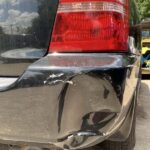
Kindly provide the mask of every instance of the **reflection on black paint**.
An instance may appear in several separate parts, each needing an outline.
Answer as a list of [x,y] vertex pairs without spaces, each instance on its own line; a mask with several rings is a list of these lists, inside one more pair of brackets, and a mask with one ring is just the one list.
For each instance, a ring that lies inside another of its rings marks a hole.
[[92,112],[88,114],[86,114],[83,118],[82,126],[81,127],[81,131],[97,131],[103,127],[109,122],[116,116],[116,113],[114,112],[109,112],[109,110],[103,110],[105,111],[96,112]]
[[0,2],[1,15],[0,18],[0,53],[5,53],[3,52],[7,51],[20,48],[37,48],[41,49],[46,50],[48,46],[50,35],[52,31],[57,4],[57,0],[18,0],[15,2],[11,0],[9,1]]
[[104,99],[108,99],[107,98],[109,94],[110,93],[108,89],[103,85],[104,89]]
[[49,40],[51,32],[52,32],[53,23],[54,21],[55,13],[57,5],[56,0],[55,1],[53,0],[37,0],[38,2],[38,11],[39,17],[34,19],[32,22],[32,28],[31,26],[28,30],[28,33],[33,33],[36,38],[39,44],[37,45],[40,47],[47,47],[48,45]]

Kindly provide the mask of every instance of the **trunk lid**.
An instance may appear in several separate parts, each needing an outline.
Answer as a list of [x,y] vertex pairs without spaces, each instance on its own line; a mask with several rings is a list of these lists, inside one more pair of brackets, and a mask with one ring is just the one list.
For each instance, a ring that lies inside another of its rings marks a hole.
[[52,30],[55,17],[55,15],[57,8],[57,0],[4,0],[0,1],[0,75],[3,76],[18,76],[22,74],[29,64],[40,58],[46,54],[48,48],[50,37]]

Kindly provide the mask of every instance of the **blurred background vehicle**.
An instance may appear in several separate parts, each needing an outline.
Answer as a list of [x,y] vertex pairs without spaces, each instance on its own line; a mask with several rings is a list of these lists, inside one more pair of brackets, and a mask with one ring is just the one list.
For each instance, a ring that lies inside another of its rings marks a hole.
[[142,74],[150,74],[150,18],[147,18],[143,20],[141,24],[142,28],[142,38],[141,43],[142,49],[141,47],[142,59]]

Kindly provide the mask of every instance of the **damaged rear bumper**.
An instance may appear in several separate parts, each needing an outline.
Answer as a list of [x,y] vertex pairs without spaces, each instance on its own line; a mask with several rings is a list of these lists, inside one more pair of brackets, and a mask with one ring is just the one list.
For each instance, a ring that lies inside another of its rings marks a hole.
[[9,84],[0,87],[0,142],[15,145],[37,145],[41,147],[49,147],[51,144],[66,149],[75,149],[88,147],[96,144],[108,138],[118,131],[127,116],[132,103],[133,96],[139,81],[140,56],[128,54],[53,54],[45,57],[28,67],[22,76],[17,79],[12,79],[11,83],[9,78]]

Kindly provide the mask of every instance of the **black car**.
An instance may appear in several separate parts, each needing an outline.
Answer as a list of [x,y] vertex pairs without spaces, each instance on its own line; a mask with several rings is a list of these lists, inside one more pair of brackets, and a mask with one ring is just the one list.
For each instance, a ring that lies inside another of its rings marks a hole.
[[1,150],[7,150],[11,149],[16,150],[42,150],[54,148],[67,149],[100,149],[102,146],[104,150],[133,150],[135,143],[135,131],[136,109],[137,98],[140,81],[140,37],[139,19],[137,10],[137,6],[133,0],[34,0],[1,0],[0,3],[0,136]]

